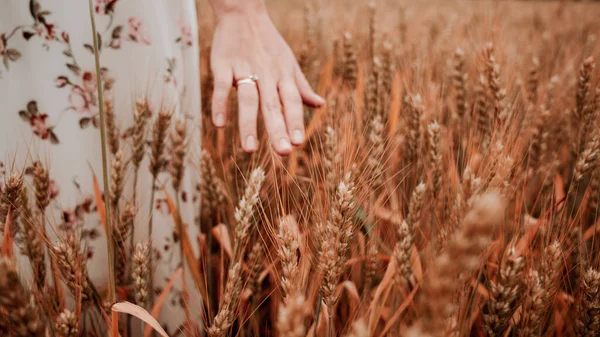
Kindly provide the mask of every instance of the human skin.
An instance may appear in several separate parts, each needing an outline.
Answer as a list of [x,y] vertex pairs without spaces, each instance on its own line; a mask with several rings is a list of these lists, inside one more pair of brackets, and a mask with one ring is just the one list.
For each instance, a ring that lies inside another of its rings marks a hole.
[[261,111],[272,148],[280,155],[288,155],[292,150],[292,146],[301,145],[305,139],[305,133],[303,117],[303,103],[310,106],[317,107],[324,105],[324,99],[315,93],[307,81],[298,64],[293,53],[272,22],[268,14],[264,0],[209,0],[216,19],[216,23],[211,56],[211,67],[214,77],[214,90],[212,104],[212,119],[216,127],[224,127],[228,116],[228,97],[237,80],[252,75],[258,76],[259,80],[255,83],[241,84],[237,87],[240,137],[243,149],[247,152],[255,152],[258,148],[257,121],[259,109]]

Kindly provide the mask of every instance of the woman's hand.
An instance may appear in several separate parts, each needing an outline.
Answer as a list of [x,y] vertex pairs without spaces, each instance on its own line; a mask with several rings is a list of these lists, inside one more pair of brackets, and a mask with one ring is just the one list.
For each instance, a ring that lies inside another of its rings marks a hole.
[[258,149],[257,121],[259,105],[272,146],[279,155],[288,155],[292,149],[292,144],[301,145],[305,139],[302,103],[317,107],[323,105],[325,101],[312,90],[296,61],[294,55],[269,18],[263,0],[210,0],[215,13],[217,21],[212,47],[211,64],[215,82],[212,105],[212,116],[214,124],[218,127],[225,126],[227,115],[227,104],[229,93],[236,79],[244,78],[251,75],[258,75],[258,82],[241,84],[237,88],[239,111],[239,124],[242,146],[245,151],[252,152]]

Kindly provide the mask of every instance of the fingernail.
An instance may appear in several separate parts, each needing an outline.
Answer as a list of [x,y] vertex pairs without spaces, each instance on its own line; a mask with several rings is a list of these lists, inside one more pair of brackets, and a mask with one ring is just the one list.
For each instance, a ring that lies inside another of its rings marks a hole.
[[215,125],[219,127],[221,127],[225,125],[225,121],[224,116],[223,114],[217,114],[215,118]]
[[304,136],[302,131],[300,130],[295,130],[292,135],[292,139],[294,143],[299,144],[303,142],[304,140]]
[[279,150],[284,152],[291,151],[292,147],[290,141],[286,138],[282,138],[279,143]]
[[317,100],[321,106],[322,105],[325,104],[325,99],[322,97],[318,95],[316,95]]
[[252,135],[250,135],[246,137],[246,143],[245,141],[246,149],[248,150],[252,150],[250,151],[256,150],[257,146],[256,142],[256,138]]

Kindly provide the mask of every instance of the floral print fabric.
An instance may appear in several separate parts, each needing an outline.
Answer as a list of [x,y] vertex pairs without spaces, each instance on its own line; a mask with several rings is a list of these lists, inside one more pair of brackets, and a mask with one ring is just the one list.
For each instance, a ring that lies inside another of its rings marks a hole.
[[[77,227],[85,238],[89,257],[88,266],[90,276],[100,289],[105,288],[107,269],[103,231],[93,201],[93,173],[101,180],[102,173],[97,90],[97,75],[102,77],[105,95],[111,97],[125,153],[129,153],[131,141],[128,131],[132,124],[136,100],[145,96],[155,116],[161,108],[170,107],[177,117],[188,120],[189,152],[198,152],[200,144],[200,119],[199,58],[195,4],[193,0],[94,0],[101,67],[100,74],[96,74],[88,2],[79,0],[6,0],[0,8],[0,189],[10,171],[19,170],[24,172],[38,159],[50,169],[52,202],[47,212],[48,232],[52,233],[65,226]],[[158,255],[155,285],[159,289],[175,270],[180,259],[175,248],[172,217],[161,203],[164,197],[158,190],[154,205],[150,205],[151,176],[143,171],[137,192],[140,197],[135,242],[147,239],[143,224],[147,222],[152,208],[154,234],[152,239]],[[164,310],[173,314],[162,317],[172,332],[180,321],[178,291],[174,291]],[[193,235],[195,207],[190,197],[182,201],[182,214]],[[196,189],[192,174],[187,174],[182,193],[192,195]],[[123,199],[129,199],[133,187],[129,185]],[[168,173],[158,177],[167,187]],[[127,172],[126,181],[130,181],[133,173]],[[148,168],[147,157],[142,167]]]

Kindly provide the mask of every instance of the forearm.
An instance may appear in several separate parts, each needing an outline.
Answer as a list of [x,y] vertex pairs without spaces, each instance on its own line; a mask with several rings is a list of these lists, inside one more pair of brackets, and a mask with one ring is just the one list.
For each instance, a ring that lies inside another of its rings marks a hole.
[[212,8],[216,18],[218,19],[228,14],[247,14],[251,15],[256,14],[263,13],[266,11],[265,0],[208,0]]

